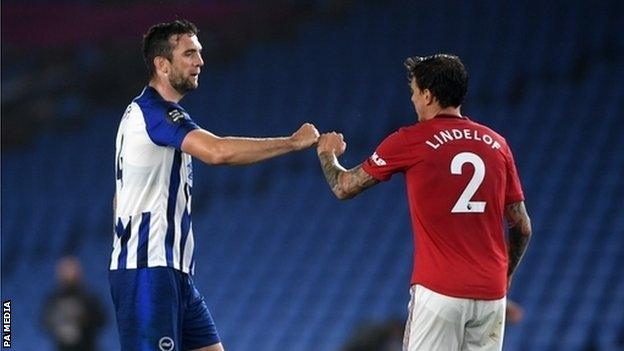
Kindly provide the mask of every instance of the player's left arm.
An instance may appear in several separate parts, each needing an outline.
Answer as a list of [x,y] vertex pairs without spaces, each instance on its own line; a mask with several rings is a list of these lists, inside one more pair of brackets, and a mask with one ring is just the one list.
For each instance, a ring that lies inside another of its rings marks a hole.
[[519,201],[507,205],[505,211],[505,216],[507,220],[509,229],[508,246],[508,255],[509,259],[508,272],[509,281],[510,281],[528,246],[532,233],[531,222],[525,206],[524,201]]
[[337,157],[343,154],[346,148],[346,143],[344,142],[342,134],[332,133],[323,134],[319,139],[317,147],[317,152],[325,178],[332,191],[338,199],[344,200],[352,198],[368,188],[376,185],[379,181],[374,178],[362,169],[362,164],[348,170],[343,167],[339,162]]

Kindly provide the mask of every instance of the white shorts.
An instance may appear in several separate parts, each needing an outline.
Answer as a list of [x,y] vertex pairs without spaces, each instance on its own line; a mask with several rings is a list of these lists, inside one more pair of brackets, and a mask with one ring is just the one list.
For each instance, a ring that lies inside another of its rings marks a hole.
[[411,298],[408,307],[409,314],[407,319],[403,343],[403,351],[435,351],[439,350],[448,351],[462,350],[471,351],[476,350],[481,351],[502,350],[505,321],[506,298],[495,300],[476,300],[451,297],[437,293],[420,285],[413,285],[410,290]]

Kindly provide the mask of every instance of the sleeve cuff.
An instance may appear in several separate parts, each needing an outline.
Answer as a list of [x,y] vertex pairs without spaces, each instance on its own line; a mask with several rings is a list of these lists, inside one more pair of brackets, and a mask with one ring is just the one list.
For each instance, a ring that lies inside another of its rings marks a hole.
[[523,193],[516,193],[511,196],[507,196],[506,198],[505,205],[508,205],[513,203],[520,202],[525,200]]
[[368,159],[362,163],[362,169],[373,178],[379,181],[386,181],[390,178],[389,176],[385,177],[375,172],[373,168],[368,164],[369,160]]

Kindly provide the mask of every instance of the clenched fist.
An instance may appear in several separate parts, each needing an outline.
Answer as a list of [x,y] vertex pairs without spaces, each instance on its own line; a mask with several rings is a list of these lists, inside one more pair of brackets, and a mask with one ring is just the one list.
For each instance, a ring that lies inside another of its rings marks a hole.
[[319,138],[317,148],[317,154],[320,154],[324,152],[328,152],[332,153],[337,156],[341,155],[345,152],[346,148],[346,144],[343,139],[343,135],[341,133],[331,132],[322,134]]
[[310,147],[316,143],[319,137],[319,133],[313,124],[309,123],[304,123],[296,132],[292,134],[290,138],[296,150],[301,150]]

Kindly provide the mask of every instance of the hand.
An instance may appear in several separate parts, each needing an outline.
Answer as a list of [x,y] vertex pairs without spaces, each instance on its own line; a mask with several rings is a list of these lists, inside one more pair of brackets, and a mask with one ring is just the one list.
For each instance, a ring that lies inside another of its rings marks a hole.
[[304,123],[296,132],[292,134],[290,138],[293,143],[295,150],[300,150],[311,147],[317,142],[319,137],[319,133],[313,124],[308,123]]
[[317,148],[317,154],[321,154],[323,152],[330,152],[336,156],[340,156],[345,152],[346,148],[346,144],[343,139],[343,135],[340,133],[333,132],[329,133],[325,133],[319,137]]
[[506,313],[506,321],[510,324],[514,324],[518,323],[523,320],[524,312],[520,305],[519,305],[513,301],[509,300],[507,300]]

